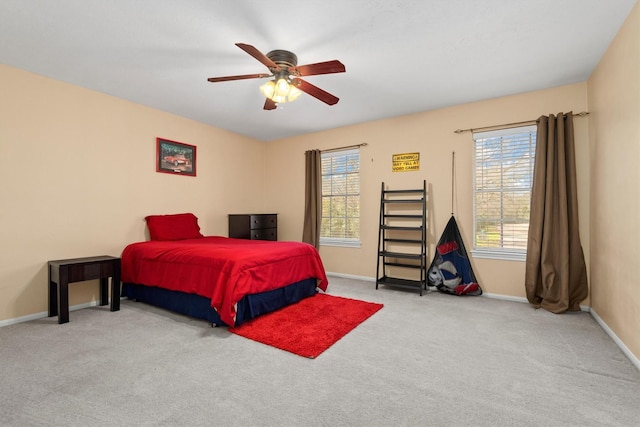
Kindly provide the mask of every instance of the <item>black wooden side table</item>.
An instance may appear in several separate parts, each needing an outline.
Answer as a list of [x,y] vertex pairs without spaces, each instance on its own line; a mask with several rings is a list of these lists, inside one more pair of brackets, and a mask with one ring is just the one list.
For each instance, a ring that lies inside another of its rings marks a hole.
[[49,304],[48,317],[58,315],[58,324],[69,323],[68,283],[100,279],[100,306],[108,305],[108,278],[111,277],[111,304],[110,311],[118,311],[120,307],[120,278],[121,258],[106,256],[90,257],[49,261]]

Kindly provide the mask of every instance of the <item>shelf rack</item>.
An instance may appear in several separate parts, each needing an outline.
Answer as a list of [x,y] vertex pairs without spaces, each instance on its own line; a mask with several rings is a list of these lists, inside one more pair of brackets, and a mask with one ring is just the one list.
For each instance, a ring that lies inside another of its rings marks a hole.
[[424,180],[422,188],[414,189],[385,189],[385,185],[382,181],[380,204],[380,213],[376,283],[376,290],[381,285],[414,289],[418,289],[421,296],[427,288],[426,271],[426,180]]

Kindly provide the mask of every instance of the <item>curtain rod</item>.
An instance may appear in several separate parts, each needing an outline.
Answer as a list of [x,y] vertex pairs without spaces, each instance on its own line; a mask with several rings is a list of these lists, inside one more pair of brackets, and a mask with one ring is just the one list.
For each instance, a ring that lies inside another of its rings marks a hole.
[[325,150],[321,150],[322,153],[348,149],[353,148],[357,148],[369,145],[366,143],[362,143],[360,144],[352,145],[350,146],[338,147]]
[[[458,129],[453,132],[459,134],[469,132],[479,131],[486,130],[495,130],[500,129],[520,126],[533,125],[537,123],[537,120],[528,120],[530,121],[517,122],[498,125],[489,126],[476,128],[462,129]],[[583,111],[582,112],[573,114],[574,117],[584,117],[590,114],[589,112]]]

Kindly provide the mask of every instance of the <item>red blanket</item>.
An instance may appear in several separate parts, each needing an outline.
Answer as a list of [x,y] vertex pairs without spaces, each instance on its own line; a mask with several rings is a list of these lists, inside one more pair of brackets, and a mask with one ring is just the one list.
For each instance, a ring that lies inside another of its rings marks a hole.
[[299,242],[278,242],[237,239],[215,236],[177,241],[151,241],[134,243],[127,246],[122,253],[122,282],[141,284],[200,295],[211,299],[211,304],[226,324],[235,325],[236,303],[246,295],[272,290],[312,277],[318,279],[318,288],[326,290],[328,283],[324,268],[317,250],[311,245]]

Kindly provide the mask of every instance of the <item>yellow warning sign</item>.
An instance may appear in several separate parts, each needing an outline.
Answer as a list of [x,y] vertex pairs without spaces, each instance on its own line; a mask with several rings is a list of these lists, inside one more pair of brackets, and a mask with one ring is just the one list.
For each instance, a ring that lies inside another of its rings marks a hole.
[[402,154],[394,154],[392,157],[392,171],[395,172],[418,171],[420,164],[419,153],[406,153]]

